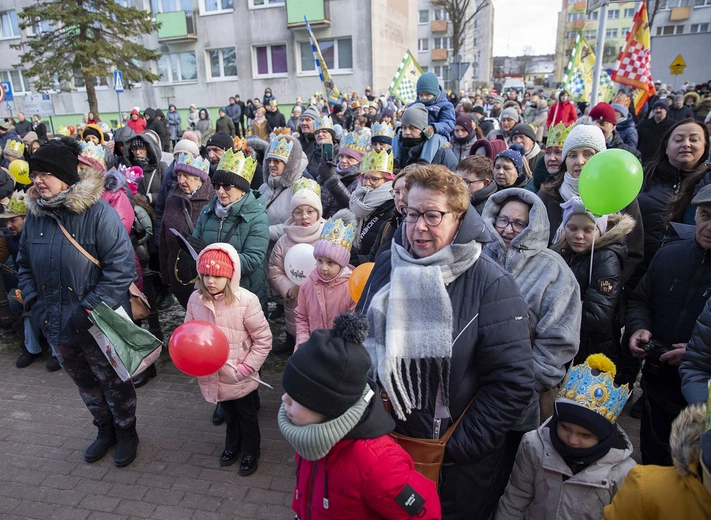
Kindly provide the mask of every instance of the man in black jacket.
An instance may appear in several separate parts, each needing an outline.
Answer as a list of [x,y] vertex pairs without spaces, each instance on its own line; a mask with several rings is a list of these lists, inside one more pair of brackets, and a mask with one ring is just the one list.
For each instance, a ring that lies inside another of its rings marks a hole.
[[673,465],[669,449],[669,438],[672,422],[687,403],[682,393],[678,368],[693,330],[695,323],[711,293],[711,186],[707,186],[700,191],[691,203],[698,206],[696,214],[695,239],[672,242],[660,248],[652,260],[648,270],[635,289],[629,301],[626,320],[627,332],[631,335],[629,347],[632,354],[641,358],[646,358],[642,378],[646,408],[643,412],[640,433],[640,446],[643,464]]
[[666,100],[661,99],[653,105],[653,114],[651,118],[646,119],[639,124],[638,129],[639,142],[638,143],[638,149],[641,154],[643,165],[652,159],[657,151],[664,135],[675,123],[667,117],[669,106]]
[[32,130],[32,126],[31,122],[27,121],[23,112],[18,112],[18,121],[15,125],[15,129],[17,133],[20,137],[26,137],[24,136]]
[[641,160],[641,154],[637,149],[624,143],[616,129],[617,120],[615,110],[611,105],[605,102],[599,102],[590,112],[590,117],[594,120],[596,124],[602,131],[606,141],[606,149],[621,149],[630,152],[639,160]]
[[238,136],[242,137],[246,137],[247,135],[245,122],[247,118],[246,107],[245,103],[241,101],[239,94],[235,94],[235,100],[236,104],[240,107],[241,115],[239,119],[239,127],[235,123],[235,129]]

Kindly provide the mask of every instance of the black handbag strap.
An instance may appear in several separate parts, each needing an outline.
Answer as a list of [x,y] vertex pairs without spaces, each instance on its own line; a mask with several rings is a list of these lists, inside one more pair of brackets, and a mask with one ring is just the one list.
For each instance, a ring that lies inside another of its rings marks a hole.
[[185,199],[181,198],[182,207],[183,213],[185,217],[187,226],[188,226],[189,234],[192,235],[195,229],[194,225],[191,218],[187,207],[187,203]]

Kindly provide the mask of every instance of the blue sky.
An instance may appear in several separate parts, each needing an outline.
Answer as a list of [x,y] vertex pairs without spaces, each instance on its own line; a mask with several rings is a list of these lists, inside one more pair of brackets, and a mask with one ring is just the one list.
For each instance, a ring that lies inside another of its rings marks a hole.
[[552,54],[555,49],[557,25],[557,17],[562,5],[562,0],[493,0],[495,12],[494,17],[494,56],[521,55],[526,44],[533,47],[533,54]]

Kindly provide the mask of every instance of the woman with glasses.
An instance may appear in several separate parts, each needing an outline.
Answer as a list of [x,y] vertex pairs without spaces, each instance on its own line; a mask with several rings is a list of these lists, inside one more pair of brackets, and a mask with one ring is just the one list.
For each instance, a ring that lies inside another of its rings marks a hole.
[[513,276],[527,305],[533,345],[533,357],[535,368],[535,392],[507,438],[507,479],[513,465],[517,449],[523,434],[536,428],[552,414],[557,388],[565,375],[566,364],[571,362],[578,350],[582,309],[580,291],[576,278],[562,257],[548,248],[549,222],[545,207],[536,194],[524,189],[512,188],[492,195],[485,205],[482,216],[485,225],[494,239],[484,247],[484,253],[492,259]]
[[390,219],[394,206],[394,201],[391,192],[394,178],[393,171],[393,155],[385,151],[378,152],[370,151],[364,157],[361,167],[360,184],[351,195],[349,205],[350,210],[357,216],[356,238],[353,244],[351,262],[354,266],[371,261],[380,245],[378,239],[381,229]]
[[368,140],[359,136],[353,132],[344,134],[341,146],[337,152],[337,160],[335,164],[324,162],[320,165],[317,177],[323,187],[322,194],[323,212],[324,218],[329,218],[342,209],[348,208],[351,195],[359,184],[360,169]]
[[503,440],[533,393],[533,367],[526,306],[513,279],[482,253],[482,244],[492,240],[481,219],[470,203],[468,188],[460,177],[442,165],[417,165],[408,167],[406,177],[407,203],[403,208],[403,223],[395,234],[391,249],[379,256],[356,310],[367,313],[370,328],[364,344],[369,351],[378,381],[391,403],[396,433],[415,438],[440,438],[455,421],[462,419],[447,444],[439,489],[444,518],[485,520],[495,509],[507,481],[503,471]]

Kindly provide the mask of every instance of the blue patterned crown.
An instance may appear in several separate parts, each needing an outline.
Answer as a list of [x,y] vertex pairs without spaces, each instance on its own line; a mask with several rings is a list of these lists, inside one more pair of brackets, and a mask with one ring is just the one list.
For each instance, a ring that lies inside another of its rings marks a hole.
[[324,116],[314,120],[314,132],[321,130],[334,130],[334,127],[332,119],[330,116]]
[[299,190],[305,189],[316,193],[320,198],[321,194],[321,186],[317,182],[312,179],[301,177],[294,184],[292,190],[292,194],[296,194]]
[[616,368],[613,362],[603,354],[593,354],[586,359],[585,363],[574,366],[569,370],[562,384],[557,398],[567,400],[598,413],[614,424],[630,396],[629,385],[625,384],[621,386],[614,383]]
[[375,136],[388,137],[392,138],[394,134],[393,128],[390,124],[386,123],[374,123],[372,126],[372,136],[375,137]]
[[[180,152],[175,162],[175,167],[176,171],[187,171],[185,170],[181,170],[182,167],[191,167],[208,174],[210,164],[209,160],[203,158],[199,155],[194,155],[189,152]],[[188,173],[191,173],[188,169]]]
[[350,149],[361,153],[365,153],[368,143],[368,137],[359,135],[354,132],[349,132],[344,135],[341,143],[341,147]]
[[324,240],[341,246],[350,252],[356,233],[354,227],[350,224],[346,225],[340,218],[333,221],[328,219],[323,228],[319,240]]
[[293,141],[282,137],[283,138],[274,137],[271,141],[265,160],[273,158],[287,163],[291,155],[294,145]]
[[105,151],[104,147],[100,144],[96,145],[90,142],[81,141],[80,145],[82,150],[81,155],[95,159],[101,163],[104,163],[105,155]]

